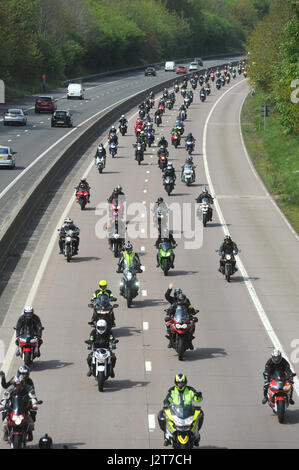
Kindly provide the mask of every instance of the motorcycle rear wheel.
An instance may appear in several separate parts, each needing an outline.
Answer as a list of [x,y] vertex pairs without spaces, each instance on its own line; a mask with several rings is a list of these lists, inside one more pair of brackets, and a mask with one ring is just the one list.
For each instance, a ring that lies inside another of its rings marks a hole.
[[30,367],[32,363],[31,356],[31,352],[29,351],[25,351],[24,354],[24,364],[29,367]]

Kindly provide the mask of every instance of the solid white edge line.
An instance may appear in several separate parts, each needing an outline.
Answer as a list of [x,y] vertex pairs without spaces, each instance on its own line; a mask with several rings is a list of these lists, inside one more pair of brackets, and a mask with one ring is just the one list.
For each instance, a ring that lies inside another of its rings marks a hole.
[[[261,303],[245,268],[239,256],[236,256],[238,265],[247,289],[262,323],[275,349],[279,349],[287,361],[292,364],[284,350],[276,334],[273,329],[271,324]],[[207,130],[210,119],[217,105],[224,97],[228,93],[237,86],[245,81],[244,79],[229,89],[220,96],[211,109],[205,123],[203,135],[203,157],[206,176],[212,194],[215,196],[215,190],[210,175],[207,157]],[[214,203],[223,231],[225,235],[230,235],[229,230],[217,199],[214,199]],[[297,377],[294,377],[294,388],[299,398],[299,381]]]
[[148,424],[149,430],[154,430],[156,426],[155,423],[155,415],[153,414],[148,414]]

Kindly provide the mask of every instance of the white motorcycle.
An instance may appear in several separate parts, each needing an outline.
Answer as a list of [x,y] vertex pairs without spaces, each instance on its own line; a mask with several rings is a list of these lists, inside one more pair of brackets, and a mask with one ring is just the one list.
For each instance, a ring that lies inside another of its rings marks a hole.
[[200,209],[202,216],[203,226],[206,227],[207,223],[207,222],[211,220],[211,216],[212,210],[209,203],[208,199],[204,198],[201,203],[200,205]]
[[190,165],[186,165],[184,166],[183,175],[183,180],[187,186],[189,186],[193,183],[195,182],[195,176],[194,167],[193,167]]
[[111,353],[109,349],[102,348],[92,349],[91,361],[92,365],[93,374],[98,384],[98,390],[103,393],[104,383],[111,375],[112,368]]
[[95,163],[97,168],[99,172],[99,173],[103,173],[102,172],[106,165],[106,158],[103,156],[97,156],[96,159]]

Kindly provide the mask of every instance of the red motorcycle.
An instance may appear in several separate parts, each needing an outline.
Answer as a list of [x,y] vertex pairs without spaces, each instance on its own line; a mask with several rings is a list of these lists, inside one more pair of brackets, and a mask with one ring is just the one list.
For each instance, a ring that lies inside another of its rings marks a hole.
[[153,108],[154,106],[154,99],[150,98],[149,100],[150,108]]
[[[289,405],[289,401],[292,388],[291,377],[286,377],[284,373],[278,370],[274,374],[271,378],[271,382],[269,383],[267,397],[268,395],[268,403],[271,408],[276,415],[277,413],[279,423],[283,423],[285,415],[285,412]],[[294,372],[292,375],[293,376],[297,375]]]
[[163,104],[159,104],[158,108],[160,112],[160,113],[164,113],[165,111],[165,106]]
[[23,359],[25,365],[29,367],[31,366],[33,361],[38,354],[38,338],[35,336],[28,333],[25,335],[23,335],[18,338],[18,346],[19,344],[21,358]]
[[213,72],[210,74],[210,78],[213,83],[215,79],[215,74]]
[[[22,396],[21,394],[17,394],[9,399],[8,408],[7,422],[8,432],[8,442],[12,448],[19,449],[24,448],[26,445],[27,436],[29,429],[30,421],[29,417],[30,407],[30,401],[28,396]],[[36,411],[38,407],[34,404],[34,411]],[[41,404],[44,402],[41,400],[36,403]]]
[[110,218],[114,219],[118,218],[122,218],[123,214],[123,205],[120,201],[114,200],[110,203],[110,204],[109,208]]
[[87,190],[83,188],[79,188],[76,193],[76,202],[80,204],[81,210],[84,210],[85,207],[88,202],[89,196],[89,194]]
[[[171,330],[170,337],[170,343],[172,348],[177,352],[179,360],[182,361],[184,353],[187,349],[190,349],[190,345],[195,331],[195,323],[198,322],[198,319],[190,314],[185,306],[178,305],[175,313],[173,317],[166,317],[165,320],[167,322],[166,325]],[[198,312],[196,309],[194,312],[194,314]]]
[[171,141],[172,145],[176,146],[174,147],[177,148],[180,144],[181,136],[176,134],[172,134],[171,137]]

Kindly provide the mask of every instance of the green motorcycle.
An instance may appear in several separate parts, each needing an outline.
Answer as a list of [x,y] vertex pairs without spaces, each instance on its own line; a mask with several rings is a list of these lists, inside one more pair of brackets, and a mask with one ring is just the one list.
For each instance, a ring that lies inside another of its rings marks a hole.
[[171,243],[168,241],[159,244],[159,248],[158,255],[159,265],[164,273],[165,276],[167,276],[169,270],[172,266],[174,259],[173,247]]

